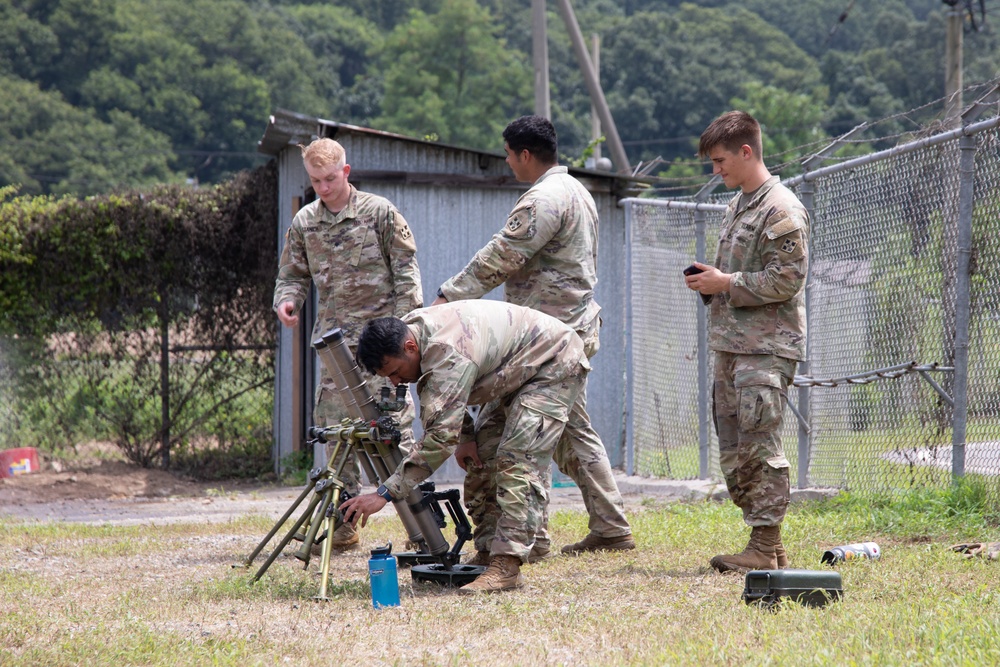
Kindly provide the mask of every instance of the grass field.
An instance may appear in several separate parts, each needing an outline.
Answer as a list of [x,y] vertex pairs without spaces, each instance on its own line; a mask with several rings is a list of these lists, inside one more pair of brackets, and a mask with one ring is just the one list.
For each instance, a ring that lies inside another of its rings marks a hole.
[[[363,532],[363,548],[332,558],[331,602],[313,601],[319,585],[315,561],[308,572],[295,560],[282,554],[259,583],[251,585],[248,570],[234,569],[271,527],[270,520],[254,514],[226,524],[119,527],[0,521],[0,664],[7,665],[630,665],[1000,665],[1000,562],[967,560],[947,548],[952,542],[1000,540],[999,511],[976,486],[890,498],[850,496],[793,506],[785,523],[785,540],[794,568],[824,569],[819,560],[824,547],[871,540],[882,546],[882,560],[841,563],[844,599],[818,609],[787,603],[772,612],[742,603],[743,576],[714,574],[707,566],[711,555],[741,548],[748,533],[731,503],[666,503],[651,500],[631,517],[639,548],[633,552],[562,557],[524,568],[528,585],[520,591],[469,598],[431,584],[413,584],[406,570],[400,572],[402,606],[374,611],[367,582],[367,549],[390,540],[402,545],[405,535],[395,518],[375,519]],[[552,517],[551,528],[557,546],[577,539],[587,531],[584,513],[562,511]]]

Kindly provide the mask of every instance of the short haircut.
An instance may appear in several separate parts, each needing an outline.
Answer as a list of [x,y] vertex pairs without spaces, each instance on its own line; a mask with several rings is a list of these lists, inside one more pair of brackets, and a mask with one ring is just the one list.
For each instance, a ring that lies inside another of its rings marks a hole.
[[313,141],[307,146],[299,144],[304,162],[312,167],[320,168],[332,165],[339,167],[346,165],[346,152],[341,144],[331,138],[320,138]]
[[555,128],[549,120],[541,116],[531,115],[521,117],[509,123],[503,132],[503,138],[512,151],[519,152],[526,149],[541,162],[548,164],[557,162],[557,154],[558,148]]
[[761,131],[759,123],[748,113],[741,111],[730,111],[716,118],[701,135],[698,150],[700,156],[707,157],[713,149],[720,146],[731,152],[736,152],[744,145],[748,145],[757,159],[763,159]]
[[383,317],[368,321],[363,328],[358,340],[356,356],[356,361],[373,375],[377,375],[386,357],[403,357],[403,347],[407,337],[408,329],[405,323],[397,317]]

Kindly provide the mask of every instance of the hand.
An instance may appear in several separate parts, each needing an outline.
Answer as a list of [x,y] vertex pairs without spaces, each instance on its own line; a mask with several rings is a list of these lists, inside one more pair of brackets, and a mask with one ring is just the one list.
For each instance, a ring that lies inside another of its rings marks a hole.
[[685,282],[688,288],[706,295],[711,295],[729,291],[730,286],[731,274],[727,274],[712,266],[698,262],[694,262],[693,265],[701,269],[701,273],[684,276]]
[[299,317],[293,314],[294,308],[294,303],[290,301],[284,301],[277,306],[276,311],[279,320],[287,327],[294,327],[299,322]]
[[368,517],[380,511],[388,503],[385,499],[377,494],[372,493],[355,496],[341,503],[340,508],[344,521],[352,524],[356,528],[360,518],[362,527],[366,526]]
[[463,442],[456,448],[455,455],[457,463],[463,470],[468,471],[470,466],[476,469],[482,469],[483,465],[478,455],[477,444],[474,440],[472,441]]
[[445,297],[439,296],[429,305],[433,306],[440,305],[448,303],[448,301]]

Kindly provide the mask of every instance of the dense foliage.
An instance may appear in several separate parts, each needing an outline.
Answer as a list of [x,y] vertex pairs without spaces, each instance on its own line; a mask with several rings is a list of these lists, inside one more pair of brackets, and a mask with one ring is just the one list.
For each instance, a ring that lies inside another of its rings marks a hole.
[[159,186],[144,193],[133,191],[84,199],[14,196],[10,189],[0,191],[0,394],[0,438],[6,446],[39,446],[53,451],[91,438],[114,441],[130,459],[142,464],[168,463],[174,445],[189,449],[204,444],[245,449],[252,443],[269,442],[273,371],[274,319],[269,309],[276,253],[277,179],[274,162],[214,187]]
[[[277,108],[483,149],[500,150],[499,130],[510,118],[533,111],[530,0],[142,0],[11,0],[0,4],[0,87],[0,145],[0,186],[19,183],[23,193],[94,194],[120,187],[184,181],[217,182],[263,160],[254,150],[270,111]],[[763,90],[768,98],[795,100],[797,114],[792,120],[783,104],[757,105],[769,132],[787,132],[788,148],[842,134],[860,122],[889,117],[868,140],[913,130],[940,114],[944,87],[945,3],[938,0],[798,0],[779,4],[768,0],[576,0],[572,3],[584,35],[601,35],[601,79],[632,164],[660,156],[683,173],[696,137],[712,117]],[[547,3],[552,107],[564,156],[581,156],[590,140],[590,101],[555,2]],[[965,37],[965,84],[990,82],[1000,67],[1000,50],[992,30],[969,31]],[[776,157],[781,163],[798,156],[794,151]],[[986,0],[987,11],[997,9],[997,0]],[[924,112],[895,116],[928,105]]]

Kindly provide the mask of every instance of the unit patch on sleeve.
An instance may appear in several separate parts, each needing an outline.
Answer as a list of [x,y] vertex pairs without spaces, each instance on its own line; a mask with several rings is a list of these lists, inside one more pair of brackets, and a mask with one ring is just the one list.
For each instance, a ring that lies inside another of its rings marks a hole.
[[797,241],[790,239],[786,239],[782,244],[780,249],[786,253],[792,253],[797,245]]

